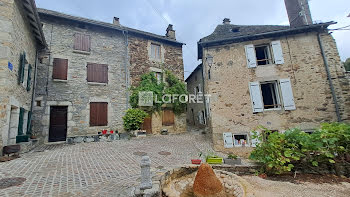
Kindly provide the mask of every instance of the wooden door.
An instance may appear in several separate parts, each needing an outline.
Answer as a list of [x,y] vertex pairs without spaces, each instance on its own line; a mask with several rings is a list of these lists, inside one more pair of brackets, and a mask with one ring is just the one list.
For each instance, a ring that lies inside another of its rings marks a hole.
[[50,111],[50,118],[49,137],[49,142],[65,141],[67,136],[67,115],[68,107],[66,106],[51,106]]
[[142,130],[146,130],[147,134],[152,134],[152,118],[150,117],[146,117],[144,120],[144,121],[142,125]]

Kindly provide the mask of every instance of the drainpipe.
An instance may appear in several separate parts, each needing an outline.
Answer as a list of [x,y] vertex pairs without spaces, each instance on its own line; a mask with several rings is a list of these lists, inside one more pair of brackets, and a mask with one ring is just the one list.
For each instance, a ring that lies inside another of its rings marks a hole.
[[29,113],[31,113],[31,117],[30,115],[31,120],[29,120],[29,124],[27,128],[27,132],[29,130],[30,132],[32,124],[31,122],[33,114],[33,109],[35,94],[36,82],[37,76],[37,72],[38,56],[39,50],[36,50],[35,58],[34,69],[34,74],[33,83],[31,99],[31,104],[30,108]]
[[125,74],[126,92],[126,109],[130,108],[129,107],[129,79],[128,64],[127,66],[128,62],[128,31],[123,30],[123,34],[125,39],[125,60],[124,64]]
[[317,35],[320,48],[322,57],[323,57],[324,64],[327,75],[328,80],[332,95],[334,104],[335,104],[335,108],[337,117],[337,121],[340,122],[342,121],[339,110],[339,106],[338,104],[336,95],[332,81],[331,75],[330,72],[327,58],[325,54],[324,49],[321,38],[320,34],[318,31]]

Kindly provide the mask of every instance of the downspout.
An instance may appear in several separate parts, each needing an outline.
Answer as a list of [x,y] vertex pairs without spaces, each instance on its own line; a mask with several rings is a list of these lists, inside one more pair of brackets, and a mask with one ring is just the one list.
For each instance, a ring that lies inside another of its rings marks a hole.
[[[206,58],[204,62],[203,63],[204,58],[203,55],[204,49],[201,45],[202,49],[202,77],[203,89],[204,103],[203,101],[204,105],[204,110],[206,115],[205,119],[206,117],[206,127],[208,126],[209,122],[209,114],[206,112],[208,112],[206,104],[207,101],[205,95],[206,95],[205,76],[206,78],[205,71],[205,67],[207,63]],[[205,65],[204,63],[205,61]]]
[[129,107],[129,79],[128,62],[128,31],[123,30],[123,34],[125,39],[125,60],[124,64],[125,74],[126,92],[126,109],[130,108]]
[[339,110],[339,106],[338,104],[336,95],[333,84],[330,72],[327,58],[325,54],[324,49],[321,38],[320,34],[318,31],[317,35],[320,48],[322,57],[323,59],[326,72],[329,83],[329,84],[331,91],[333,99],[334,105],[335,103],[335,108],[337,117],[337,121],[340,122],[342,121]]
[[38,56],[39,50],[36,50],[35,58],[34,69],[33,87],[32,91],[31,100],[30,112],[28,113],[31,113],[31,117],[30,115],[31,120],[29,120],[29,125],[27,125],[27,131],[31,131],[32,122],[31,124],[31,122],[33,114],[33,109],[35,93],[36,83],[37,76],[37,72]]

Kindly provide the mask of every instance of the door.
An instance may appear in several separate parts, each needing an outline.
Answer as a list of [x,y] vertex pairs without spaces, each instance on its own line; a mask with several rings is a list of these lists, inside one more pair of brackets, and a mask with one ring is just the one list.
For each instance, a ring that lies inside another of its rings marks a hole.
[[67,113],[68,107],[66,106],[51,106],[50,111],[50,119],[49,138],[49,142],[65,141],[67,136]]
[[148,134],[152,134],[152,118],[150,117],[146,117],[144,120],[143,124],[142,125],[142,130],[146,130],[147,135]]

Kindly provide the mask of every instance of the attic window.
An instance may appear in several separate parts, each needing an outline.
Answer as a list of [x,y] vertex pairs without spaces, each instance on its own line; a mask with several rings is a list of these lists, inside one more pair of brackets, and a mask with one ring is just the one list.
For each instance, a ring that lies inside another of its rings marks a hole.
[[241,28],[238,27],[234,27],[236,28],[232,28],[231,31],[234,33],[240,32],[239,29]]

